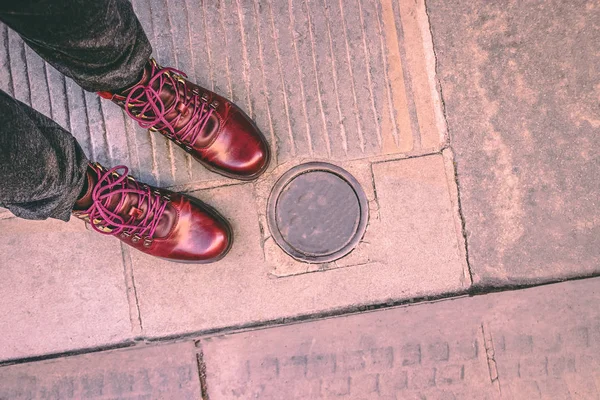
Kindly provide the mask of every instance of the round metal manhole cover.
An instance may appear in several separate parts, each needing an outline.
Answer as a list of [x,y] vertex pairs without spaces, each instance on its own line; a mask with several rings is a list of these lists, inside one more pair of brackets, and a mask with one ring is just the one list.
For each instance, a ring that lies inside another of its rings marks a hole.
[[326,163],[314,162],[297,166],[286,172],[276,183],[271,193],[268,203],[268,225],[275,241],[283,250],[297,260],[312,263],[329,262],[340,258],[349,253],[359,243],[366,229],[368,218],[368,202],[363,189],[353,176],[342,168]]

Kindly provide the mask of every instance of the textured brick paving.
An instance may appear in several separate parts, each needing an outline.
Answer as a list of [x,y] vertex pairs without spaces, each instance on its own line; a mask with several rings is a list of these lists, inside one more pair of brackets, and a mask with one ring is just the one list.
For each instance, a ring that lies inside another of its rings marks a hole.
[[207,374],[207,385],[210,399],[334,399],[496,399],[596,399],[600,394],[600,310],[595,306],[600,299],[598,289],[600,280],[596,278],[585,281],[559,284],[538,288],[415,306],[201,340]]
[[221,336],[216,336],[164,345],[140,345],[134,348],[39,362],[0,367],[0,399],[200,399],[206,400],[233,399],[343,399],[360,400],[535,399],[597,399],[600,394],[600,312],[596,305],[600,301],[599,278],[517,291],[443,301]]
[[0,400],[31,400],[120,399],[162,399],[185,400],[199,399],[201,395],[196,356],[192,342],[155,347],[149,347],[137,350],[128,349],[115,352],[98,353],[31,364],[18,365],[0,369]]

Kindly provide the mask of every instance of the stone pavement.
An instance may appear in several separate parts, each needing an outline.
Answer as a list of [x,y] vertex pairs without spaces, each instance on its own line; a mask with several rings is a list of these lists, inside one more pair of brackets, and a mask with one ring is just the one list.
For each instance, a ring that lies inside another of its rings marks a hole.
[[600,158],[596,150],[600,145],[600,87],[598,79],[600,75],[600,5],[593,1],[532,1],[524,3],[516,1],[497,2],[452,0],[428,0],[427,2],[449,130],[460,184],[461,200],[469,246],[469,259],[475,284],[479,286],[504,286],[508,284],[528,284],[600,273],[600,179]]
[[[597,310],[599,278],[471,297],[461,296],[597,274],[600,263],[597,142],[599,137],[599,6],[592,2],[483,2],[423,0],[279,0],[133,0],[160,63],[184,69],[192,79],[235,100],[265,131],[276,157],[269,171],[255,183],[238,183],[208,172],[164,139],[135,126],[119,108],[78,87],[41,60],[11,31],[0,24],[0,88],[56,120],[75,135],[91,158],[110,166],[127,163],[142,180],[185,192],[217,207],[232,223],[236,240],[229,256],[211,265],[181,265],[154,259],[89,230],[79,222],[23,221],[0,209],[0,399],[126,398],[187,399],[271,398],[426,399],[507,398],[600,399],[600,318]],[[328,161],[349,170],[363,187],[369,203],[369,224],[363,239],[349,256],[326,264],[303,264],[286,255],[271,238],[266,217],[267,200],[274,183],[291,167],[310,161]],[[454,296],[458,299],[399,307],[395,306]]]
[[[92,158],[107,165],[128,164],[140,179],[186,192],[212,204],[232,222],[236,240],[229,256],[212,265],[181,265],[154,259],[87,230],[77,220],[69,223],[23,221],[8,217],[0,221],[4,237],[0,250],[5,279],[0,282],[0,289],[7,299],[0,307],[0,333],[10,345],[0,347],[0,360],[12,360],[113,345],[145,338],[162,338],[264,324],[269,321],[345,312],[371,305],[465,292],[472,285],[465,255],[452,154],[446,149],[447,137],[436,80],[431,38],[423,2],[364,1],[344,2],[169,1],[132,2],[153,44],[158,61],[188,71],[193,79],[231,97],[247,111],[265,131],[276,155],[270,171],[256,183],[239,183],[211,174],[164,139],[134,125],[118,107],[82,90],[36,56],[12,30],[2,26],[0,86],[71,130]],[[369,202],[369,224],[364,238],[348,257],[325,264],[303,264],[284,254],[271,237],[266,220],[266,202],[275,181],[295,164],[323,159],[349,170],[363,187]],[[32,240],[35,245],[29,252],[22,251]]]
[[8,366],[0,367],[0,399],[337,399],[402,399],[596,399],[600,397],[600,308],[588,306],[600,302],[600,277],[516,291],[461,298],[405,307],[401,307],[265,329],[191,339],[169,344],[141,343],[132,348]]

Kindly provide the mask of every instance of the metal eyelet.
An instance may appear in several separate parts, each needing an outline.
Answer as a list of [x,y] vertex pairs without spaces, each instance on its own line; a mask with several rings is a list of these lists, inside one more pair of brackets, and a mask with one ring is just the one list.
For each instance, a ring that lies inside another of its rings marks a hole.
[[206,103],[209,101],[209,97],[207,93],[203,93],[201,97],[201,100]]
[[171,200],[171,196],[167,194],[162,196],[165,201],[169,201]]
[[160,190],[159,189],[155,189],[151,192],[154,194],[158,196],[161,196],[162,194]]
[[144,237],[144,241],[143,243],[144,247],[150,247],[153,241],[153,239],[149,237]]
[[104,225],[97,227],[101,231],[105,233],[109,233],[109,234],[113,232],[113,228],[108,227]]
[[131,239],[132,242],[135,243],[139,242],[140,239],[141,241],[141,236],[137,235],[139,234],[134,234]]
[[185,145],[185,150],[189,152],[191,152],[193,149],[191,146],[187,145]]
[[219,104],[219,102],[215,100],[216,101],[213,101],[210,105],[210,107],[216,110],[218,108]]
[[132,235],[128,232],[124,231],[121,233],[121,237],[126,239],[130,237]]

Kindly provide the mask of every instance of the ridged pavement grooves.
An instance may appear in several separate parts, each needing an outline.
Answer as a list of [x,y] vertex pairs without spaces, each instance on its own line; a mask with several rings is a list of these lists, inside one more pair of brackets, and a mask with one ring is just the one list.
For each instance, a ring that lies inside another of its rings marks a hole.
[[[422,154],[438,150],[444,141],[445,130],[433,77],[433,63],[425,55],[429,43],[420,39],[428,28],[422,12],[413,4],[384,0],[380,2],[369,0],[289,0],[285,1],[231,0],[218,1],[196,0],[133,0],[134,8],[154,48],[154,55],[161,64],[176,67],[187,73],[191,79],[232,99],[254,119],[272,143],[277,163],[303,158],[350,160],[386,154]],[[0,88],[52,118],[75,135],[91,158],[107,165],[125,164],[131,166],[134,174],[150,183],[189,189],[228,182],[224,178],[208,172],[177,147],[159,135],[151,134],[130,121],[118,107],[82,90],[69,79],[62,76],[24,45],[19,35],[0,25],[1,61]]]

